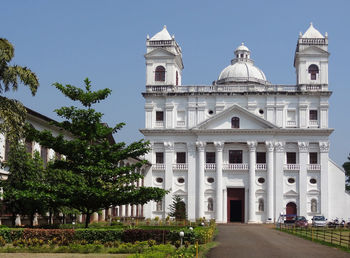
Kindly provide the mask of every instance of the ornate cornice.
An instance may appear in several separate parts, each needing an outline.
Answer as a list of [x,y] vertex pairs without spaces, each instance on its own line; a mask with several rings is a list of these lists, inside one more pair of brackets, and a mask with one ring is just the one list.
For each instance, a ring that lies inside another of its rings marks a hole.
[[309,142],[298,142],[299,152],[308,152],[309,148]]
[[224,142],[216,141],[214,142],[214,146],[215,146],[217,151],[223,151],[224,146]]
[[247,144],[250,152],[256,151],[257,142],[255,141],[248,141]]
[[284,152],[285,150],[285,142],[279,141],[280,142],[275,142],[275,148],[276,152]]
[[319,146],[321,154],[322,153],[328,153],[329,151],[329,147],[330,145],[328,141],[323,141],[325,142],[319,142]]

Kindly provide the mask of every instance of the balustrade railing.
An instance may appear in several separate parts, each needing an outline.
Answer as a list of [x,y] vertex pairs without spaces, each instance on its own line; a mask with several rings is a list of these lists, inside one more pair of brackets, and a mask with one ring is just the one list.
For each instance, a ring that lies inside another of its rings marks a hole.
[[266,164],[264,163],[257,163],[256,166],[256,170],[266,170]]
[[319,164],[308,164],[307,167],[308,170],[316,170],[316,171],[321,169],[321,165]]
[[298,164],[285,164],[284,166],[284,170],[300,170],[300,165]]
[[177,163],[173,164],[173,169],[180,170],[187,170],[188,168],[188,164],[186,163]]
[[214,163],[206,163],[205,165],[205,169],[208,170],[215,170],[216,168],[216,164]]
[[164,122],[162,121],[156,121],[155,124],[156,127],[164,127]]
[[309,120],[309,126],[318,126],[318,120]]
[[232,163],[228,164],[223,164],[223,169],[226,170],[248,170],[249,168],[248,164],[246,163]]
[[153,164],[152,167],[153,170],[165,170],[165,164],[159,163],[155,163],[157,164]]

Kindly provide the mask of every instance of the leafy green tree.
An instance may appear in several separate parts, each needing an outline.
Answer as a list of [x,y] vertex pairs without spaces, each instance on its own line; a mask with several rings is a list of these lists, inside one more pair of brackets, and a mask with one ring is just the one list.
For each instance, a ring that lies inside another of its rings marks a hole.
[[75,209],[86,215],[86,228],[88,226],[92,213],[112,205],[137,204],[144,204],[151,200],[160,200],[166,193],[164,189],[149,187],[136,187],[136,181],[143,177],[140,173],[132,173],[147,161],[140,161],[130,165],[119,165],[128,158],[138,158],[149,151],[148,143],[141,140],[127,145],[123,142],[117,143],[111,140],[111,135],[121,129],[125,124],[121,123],[109,128],[102,120],[103,114],[94,110],[92,105],[106,99],[111,92],[110,88],[91,92],[91,85],[89,80],[85,79],[85,90],[71,85],[62,85],[56,82],[54,86],[70,99],[79,102],[84,108],[70,107],[63,107],[54,111],[65,120],[61,122],[53,122],[53,125],[69,133],[71,138],[65,138],[62,134],[55,136],[49,131],[45,130],[41,132],[32,129],[29,135],[43,146],[51,148],[56,152],[64,155],[65,159],[57,160],[49,166],[50,176],[52,181],[51,190],[57,194],[57,199],[65,201],[65,206]]
[[19,139],[23,132],[23,126],[26,116],[26,111],[22,104],[15,100],[4,97],[3,93],[11,89],[16,91],[20,82],[30,88],[32,95],[35,95],[39,84],[37,77],[31,70],[26,67],[15,65],[9,65],[14,56],[14,48],[12,44],[4,38],[0,38],[0,116],[2,120],[0,124],[0,132],[6,134],[8,138],[14,138]]
[[173,196],[173,201],[169,208],[170,210],[169,216],[174,218],[177,220],[185,220],[187,217],[186,210],[186,206],[184,202],[180,196],[176,195]]
[[43,188],[38,188],[38,185],[44,185],[45,179],[45,171],[42,160],[38,152],[35,152],[33,157],[28,153],[26,151],[25,146],[21,143],[11,143],[10,148],[9,157],[6,163],[2,163],[2,167],[7,167],[9,172],[7,180],[0,180],[0,186],[3,190],[1,194],[3,204],[6,206],[7,211],[12,214],[12,225],[15,226],[15,219],[17,214],[28,215],[30,220],[30,224],[33,225],[33,221],[35,213],[43,214],[45,211],[45,205],[44,205],[47,194]]
[[348,159],[349,161],[345,162],[343,165],[344,171],[345,169],[346,180],[345,187],[346,185],[346,190],[350,191],[350,155],[349,154]]

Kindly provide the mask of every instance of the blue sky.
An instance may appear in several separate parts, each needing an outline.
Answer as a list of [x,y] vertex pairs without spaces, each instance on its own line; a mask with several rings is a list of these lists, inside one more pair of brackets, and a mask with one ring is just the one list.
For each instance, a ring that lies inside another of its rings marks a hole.
[[8,39],[15,47],[14,63],[30,67],[39,76],[40,87],[36,96],[32,98],[28,89],[20,88],[17,92],[5,94],[9,97],[15,97],[31,108],[52,118],[57,119],[53,110],[64,105],[73,104],[50,85],[55,82],[82,85],[83,79],[89,77],[95,89],[107,87],[113,89],[112,96],[95,108],[105,114],[105,121],[111,125],[125,121],[126,127],[115,137],[119,141],[129,142],[143,138],[138,129],[144,127],[144,101],[141,93],[145,88],[145,63],[144,59],[146,34],[154,35],[166,24],[170,33],[174,34],[183,51],[183,59],[185,68],[183,72],[183,84],[209,84],[218,77],[221,70],[228,65],[233,56],[234,49],[243,41],[249,47],[256,65],[263,70],[269,81],[275,84],[294,84],[296,80],[293,58],[299,32],[305,32],[311,21],[322,34],[328,31],[330,56],[329,65],[329,87],[333,92],[330,102],[329,122],[331,127],[336,129],[331,138],[331,148],[330,155],[340,166],[346,160],[350,149],[350,121],[349,117],[350,105],[349,65],[350,55],[350,20],[349,16],[350,2],[346,0],[272,1],[218,1],[148,1],[62,0],[58,1],[34,0],[1,0],[0,36]]

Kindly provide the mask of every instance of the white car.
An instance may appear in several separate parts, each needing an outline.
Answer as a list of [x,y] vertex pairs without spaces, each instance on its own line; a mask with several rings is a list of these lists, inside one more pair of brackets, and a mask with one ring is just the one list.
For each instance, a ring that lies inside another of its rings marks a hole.
[[327,224],[327,219],[323,216],[313,216],[312,221],[312,226],[319,227],[325,227]]

